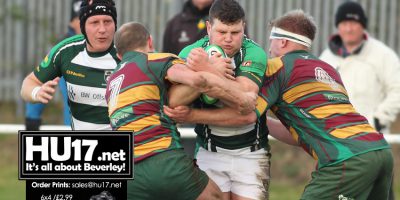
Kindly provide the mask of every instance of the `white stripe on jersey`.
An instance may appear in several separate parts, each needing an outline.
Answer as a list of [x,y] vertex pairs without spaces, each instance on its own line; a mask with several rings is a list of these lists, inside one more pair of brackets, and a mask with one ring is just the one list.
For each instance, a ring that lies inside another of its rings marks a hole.
[[253,123],[248,125],[237,127],[225,127],[209,125],[210,130],[211,128],[211,133],[214,135],[225,137],[240,135],[248,132],[254,129],[255,127],[255,123]]
[[72,124],[73,130],[111,130],[111,128],[110,124],[97,124],[81,121],[77,119],[72,116]]
[[69,100],[73,102],[88,105],[96,106],[107,107],[107,104],[105,98],[106,88],[101,88],[93,87],[78,85],[67,82],[67,91]]
[[81,66],[85,66],[97,69],[110,70],[114,70],[117,65],[117,63],[113,58],[110,53],[108,53],[105,55],[101,57],[90,57],[87,53],[86,48],[85,50],[80,52],[72,59],[71,63],[73,63]]
[[64,46],[57,51],[53,59],[53,63],[55,63],[55,61],[60,52],[65,49],[72,46],[79,45],[83,44],[85,41],[86,40],[82,40],[82,41],[71,43],[67,45]]

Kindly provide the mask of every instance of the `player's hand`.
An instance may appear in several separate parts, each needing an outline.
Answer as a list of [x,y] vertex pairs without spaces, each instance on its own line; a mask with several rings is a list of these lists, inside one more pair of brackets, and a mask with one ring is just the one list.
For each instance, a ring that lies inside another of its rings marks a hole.
[[209,61],[214,70],[216,71],[217,75],[233,80],[235,79],[234,74],[234,68],[232,62],[233,61],[229,58],[225,58],[221,56],[223,55],[217,52],[212,56],[209,59]]
[[255,110],[255,109],[257,105],[257,99],[258,95],[256,93],[252,92],[245,92],[243,98],[244,96],[244,98],[240,100],[239,106],[238,110],[241,115],[246,115],[250,113]]
[[58,84],[60,80],[60,77],[56,77],[55,79],[48,81],[42,85],[39,91],[37,92],[36,97],[37,101],[38,101],[45,104],[49,103],[49,102],[53,97],[56,90],[57,89],[55,89]]
[[203,48],[195,48],[191,50],[186,60],[187,64],[188,67],[195,71],[209,71],[210,67],[210,65],[208,55]]
[[167,106],[164,106],[163,109],[165,114],[178,123],[184,123],[189,121],[189,117],[191,112],[191,108],[187,106],[178,106],[174,108],[171,108]]
[[218,53],[216,53],[212,56],[210,58],[206,51],[202,48],[194,48],[196,49],[192,49],[187,58],[186,63],[188,67],[195,71],[206,71],[217,75],[221,77],[225,77],[229,79],[235,79],[234,74],[233,67],[231,59],[222,57],[222,54]]

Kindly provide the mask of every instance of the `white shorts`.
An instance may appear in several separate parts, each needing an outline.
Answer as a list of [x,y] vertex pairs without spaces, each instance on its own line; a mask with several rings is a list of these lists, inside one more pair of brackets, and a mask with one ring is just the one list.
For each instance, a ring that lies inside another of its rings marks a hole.
[[233,150],[233,155],[229,150],[217,148],[217,152],[212,152],[200,147],[197,156],[197,163],[200,168],[207,173],[210,178],[218,185],[223,192],[230,192],[247,198],[256,199],[269,199],[269,194],[268,190],[270,181],[270,153],[264,149],[261,149],[250,153],[250,148],[246,148],[241,150]]

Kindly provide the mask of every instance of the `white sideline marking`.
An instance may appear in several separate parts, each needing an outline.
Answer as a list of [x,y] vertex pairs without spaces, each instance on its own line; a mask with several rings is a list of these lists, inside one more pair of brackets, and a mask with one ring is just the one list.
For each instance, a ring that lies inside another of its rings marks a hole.
[[[0,124],[0,134],[17,134],[19,130],[24,130],[25,126],[22,124]],[[183,138],[194,138],[197,136],[196,135],[193,128],[184,128],[180,127],[178,129],[181,134],[182,139]],[[69,126],[61,125],[44,125],[40,126],[41,130],[71,130]],[[384,136],[385,138],[388,142],[394,144],[392,143],[400,144],[400,133],[392,133],[390,134],[385,134]],[[274,140],[276,140],[270,136],[269,135],[269,139]]]

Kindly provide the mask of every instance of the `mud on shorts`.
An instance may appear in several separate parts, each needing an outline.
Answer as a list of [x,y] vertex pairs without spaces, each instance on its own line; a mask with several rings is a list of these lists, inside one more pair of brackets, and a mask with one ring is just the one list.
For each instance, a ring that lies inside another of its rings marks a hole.
[[388,199],[389,191],[391,185],[393,174],[393,157],[390,149],[383,149],[369,152],[355,156],[334,165],[324,167],[312,172],[312,179],[305,189],[301,199],[308,200],[318,199],[319,200],[331,199],[342,200],[352,200],[367,199],[369,200]]
[[193,160],[188,157],[182,149],[170,150],[148,158],[134,165],[134,180],[129,180],[127,186],[127,197],[131,200],[147,200],[158,199],[169,200],[167,199],[176,200],[193,200],[197,198],[205,188],[207,185],[209,180],[207,174],[194,165]]
[[199,167],[206,172],[209,176],[220,188],[222,192],[230,192],[245,197],[253,199],[269,199],[269,194],[268,190],[270,181],[270,155],[269,151],[262,149],[251,151],[249,147],[241,149],[231,150],[216,147],[217,152],[209,151],[201,147],[200,147],[196,156]]

